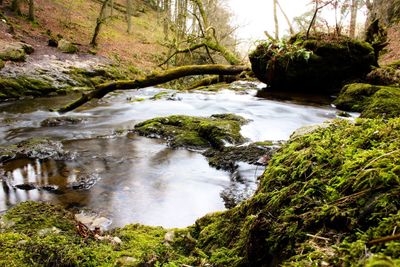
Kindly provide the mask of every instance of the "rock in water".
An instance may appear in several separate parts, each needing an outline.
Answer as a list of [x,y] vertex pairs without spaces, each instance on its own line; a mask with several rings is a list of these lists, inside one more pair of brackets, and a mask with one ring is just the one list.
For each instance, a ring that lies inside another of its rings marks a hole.
[[272,90],[279,90],[323,93],[327,94],[339,91],[344,82],[351,80],[363,78],[370,72],[373,65],[377,65],[374,50],[370,44],[343,36],[335,36],[321,33],[309,37],[308,39],[302,34],[295,35],[285,42],[266,42],[259,45],[249,56],[252,65],[252,69],[257,78],[268,85]]

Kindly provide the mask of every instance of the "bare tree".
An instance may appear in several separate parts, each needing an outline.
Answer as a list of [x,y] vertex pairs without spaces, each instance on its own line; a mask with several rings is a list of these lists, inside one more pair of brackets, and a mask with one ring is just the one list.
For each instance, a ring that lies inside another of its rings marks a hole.
[[110,0],[104,0],[101,7],[100,11],[99,16],[96,20],[96,24],[94,32],[92,39],[90,43],[93,47],[96,47],[97,45],[97,39],[101,29],[102,24],[105,22],[106,18],[105,14],[106,8]]
[[286,21],[288,25],[290,34],[292,35],[294,34],[294,30],[289,18],[288,17],[287,15],[280,4],[278,0],[275,0],[277,5],[278,6]]
[[21,0],[12,0],[11,3],[11,10],[19,15],[21,15],[21,10],[20,8]]
[[273,0],[273,13],[274,17],[275,33],[275,39],[278,40],[279,38],[279,25],[277,13],[277,0]]
[[318,14],[320,10],[327,6],[333,2],[333,0],[327,1],[317,0],[313,0],[313,1],[315,5],[314,12],[310,23],[307,30],[306,35],[307,40],[309,37],[310,31],[311,29],[314,25]]
[[128,27],[127,26],[127,31],[130,35],[132,32],[132,0],[126,0],[127,7],[126,8],[127,23]]
[[30,21],[34,21],[35,19],[35,7],[34,7],[35,5],[34,0],[28,0],[29,9],[28,14],[28,18]]
[[349,35],[352,38],[354,38],[356,34],[357,15],[358,10],[359,2],[358,0],[351,0],[351,7],[350,18]]

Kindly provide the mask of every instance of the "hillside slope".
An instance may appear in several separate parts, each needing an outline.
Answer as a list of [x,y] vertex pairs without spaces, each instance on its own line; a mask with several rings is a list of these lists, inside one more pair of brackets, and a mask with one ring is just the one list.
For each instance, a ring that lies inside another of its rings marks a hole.
[[[9,10],[9,1],[5,1],[0,7],[7,20],[12,26],[15,32],[14,34],[10,34],[10,28],[2,22],[0,28],[0,39],[7,40],[17,40],[26,42],[31,44],[36,48],[46,44],[50,36],[61,36],[70,41],[77,44],[81,52],[87,51],[91,48],[89,45],[100,9],[100,2],[95,0],[82,1],[56,0],[36,0],[36,21],[33,23],[28,21],[24,14],[27,14],[26,7],[22,7],[23,16],[18,16]],[[162,27],[159,23],[157,12],[140,0],[134,2],[133,31],[131,35],[127,33],[126,21],[124,12],[115,9],[112,18],[108,19],[104,25],[99,36],[97,51],[97,55],[104,56],[112,60],[116,63],[120,63],[132,65],[140,69],[150,69],[154,67],[166,49],[161,44],[163,40]],[[121,4],[125,1],[117,0],[115,4]]]

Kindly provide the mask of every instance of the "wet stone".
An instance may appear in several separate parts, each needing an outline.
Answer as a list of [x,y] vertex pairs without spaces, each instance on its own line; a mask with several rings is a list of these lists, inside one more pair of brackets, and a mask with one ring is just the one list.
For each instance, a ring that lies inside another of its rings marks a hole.
[[39,124],[43,127],[52,127],[69,125],[73,125],[81,123],[83,120],[83,118],[67,116],[62,116],[64,117],[52,117],[44,120]]
[[30,183],[26,183],[28,184],[19,184],[14,186],[17,188],[23,190],[28,191],[36,189],[36,184]]
[[94,173],[92,174],[84,174],[79,176],[75,182],[71,183],[70,187],[75,190],[88,190],[93,187],[100,178],[100,177],[98,174]]

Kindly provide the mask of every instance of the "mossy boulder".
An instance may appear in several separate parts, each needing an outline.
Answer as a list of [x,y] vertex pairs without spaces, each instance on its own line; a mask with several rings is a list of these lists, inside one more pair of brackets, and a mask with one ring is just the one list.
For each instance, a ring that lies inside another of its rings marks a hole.
[[334,102],[337,108],[342,110],[360,112],[362,117],[367,118],[391,118],[400,116],[400,87],[383,86],[379,86],[361,83],[355,83],[344,86],[344,87],[338,97]]
[[211,147],[218,148],[222,148],[226,142],[234,144],[241,143],[245,141],[244,137],[240,134],[240,126],[247,122],[242,117],[231,114],[216,114],[218,115],[213,115],[209,118],[199,117],[195,117],[180,115],[176,115],[151,119],[135,125],[135,131],[140,134],[149,137],[155,137],[167,139],[169,143],[172,147],[185,147],[199,149]]
[[65,53],[75,53],[79,51],[78,47],[71,42],[65,39],[62,39],[58,41],[58,45],[57,48],[61,51]]
[[28,76],[19,76],[13,78],[9,77],[9,78],[0,78],[0,100],[8,99],[13,98],[18,98],[24,96],[45,96],[52,92],[56,92],[56,88],[46,81]]
[[31,54],[34,50],[33,47],[27,44],[19,42],[12,42],[0,41],[0,59],[6,61],[10,61],[21,62],[25,61],[26,57],[27,54]]
[[391,64],[377,68],[371,71],[367,76],[367,82],[372,84],[379,85],[385,85],[400,86],[400,61],[398,61]]
[[400,201],[398,197],[400,176],[399,168],[400,158],[400,117],[386,122],[377,120],[359,119],[354,123],[342,120],[336,121],[329,126],[289,141],[272,158],[265,172],[261,178],[259,188],[254,196],[240,205],[226,212],[205,216],[197,221],[192,234],[198,241],[197,245],[208,255],[215,266],[306,266],[362,266],[374,256],[386,257],[389,263],[399,262],[400,244],[400,240],[374,245],[367,245],[369,241],[381,237],[390,236],[400,221]]
[[0,71],[3,67],[4,69],[5,64],[3,60],[1,58],[0,61]]
[[375,57],[374,50],[370,44],[343,36],[335,36],[321,33],[311,36],[307,39],[304,34],[299,34],[294,36],[287,41],[275,42],[266,42],[259,44],[255,50],[249,55],[253,71],[256,77],[261,81],[265,83],[273,90],[280,90],[325,93],[339,92],[344,82],[362,78],[371,71],[373,65],[376,65],[377,60]]

